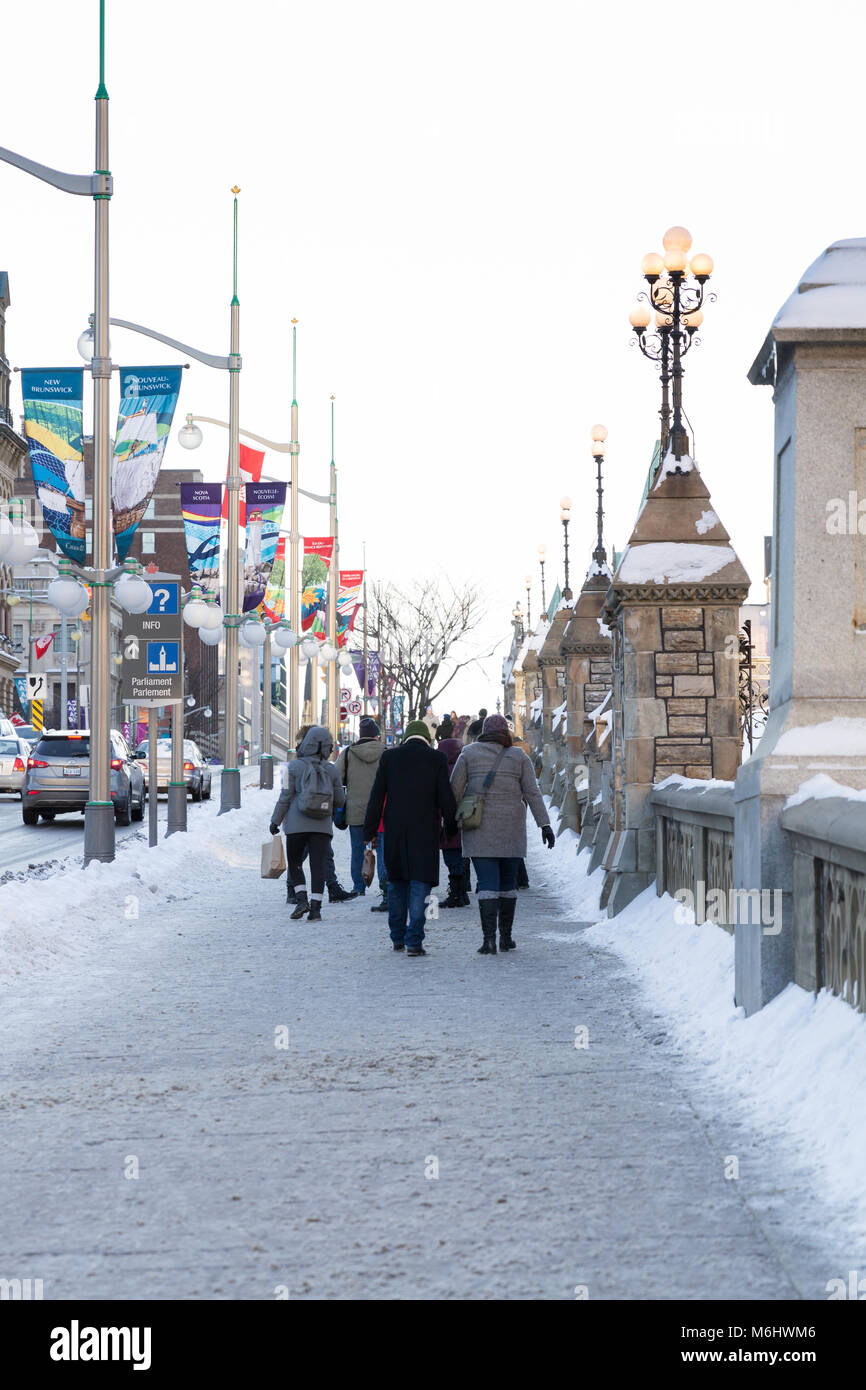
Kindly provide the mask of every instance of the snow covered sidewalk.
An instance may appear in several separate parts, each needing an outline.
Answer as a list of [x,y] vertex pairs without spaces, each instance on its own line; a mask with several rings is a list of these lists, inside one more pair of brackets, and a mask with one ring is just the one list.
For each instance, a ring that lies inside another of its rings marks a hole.
[[[3,1278],[42,1278],[46,1298],[752,1298],[825,1297],[825,1281],[850,1269],[848,1249],[827,1249],[799,1210],[812,1189],[754,1117],[720,1104],[711,1088],[697,1106],[694,1062],[679,1044],[673,1022],[648,1004],[618,955],[585,924],[592,914],[553,888],[574,857],[533,846],[529,866],[533,887],[519,897],[514,954],[480,958],[476,909],[449,911],[430,926],[427,957],[415,960],[391,952],[384,919],[368,911],[375,897],[324,908],[321,926],[288,922],[284,881],[261,882],[257,863],[274,794],[247,790],[241,813],[197,818],[196,830],[153,851],[132,847],[113,866],[32,885],[49,949],[39,950],[39,924],[23,922],[17,884],[0,888],[0,958],[15,958],[3,988]],[[758,1198],[749,1163],[757,1153],[765,1190],[776,1163],[775,1198]],[[348,835],[336,836],[338,863],[347,882]],[[730,1155],[742,1156],[740,1179],[725,1178]]]

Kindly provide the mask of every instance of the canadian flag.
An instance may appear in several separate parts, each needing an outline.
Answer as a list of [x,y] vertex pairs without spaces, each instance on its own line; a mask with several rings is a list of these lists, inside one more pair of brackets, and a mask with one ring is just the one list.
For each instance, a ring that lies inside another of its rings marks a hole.
[[34,647],[36,658],[40,659],[44,656],[57,633],[53,632],[46,636],[34,639]]
[[[242,486],[248,482],[260,482],[264,457],[264,451],[258,451],[250,448],[241,443],[239,447],[239,469]],[[246,509],[242,492],[239,504],[239,526],[244,529],[246,525]],[[221,515],[223,520],[228,520],[228,491],[224,489],[223,494]]]

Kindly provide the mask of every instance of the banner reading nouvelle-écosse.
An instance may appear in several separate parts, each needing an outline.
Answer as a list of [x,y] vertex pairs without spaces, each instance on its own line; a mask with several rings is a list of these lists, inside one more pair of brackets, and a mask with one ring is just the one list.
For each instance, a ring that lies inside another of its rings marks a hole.
[[182,513],[191,581],[199,585],[206,593],[214,595],[219,603],[220,569],[219,571],[221,509],[223,485],[218,483],[180,483]]

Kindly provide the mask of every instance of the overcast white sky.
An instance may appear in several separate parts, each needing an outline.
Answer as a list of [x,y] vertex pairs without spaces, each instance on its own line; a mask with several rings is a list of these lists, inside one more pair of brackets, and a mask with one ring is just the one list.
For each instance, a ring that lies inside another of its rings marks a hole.
[[[227,352],[231,269],[231,184],[240,184],[241,416],[246,427],[278,439],[289,435],[291,317],[298,317],[301,485],[327,491],[330,393],[336,394],[342,567],[360,566],[364,539],[370,575],[402,581],[435,570],[484,585],[488,606],[484,638],[508,637],[510,614],[541,541],[560,553],[559,495],[575,499],[570,543],[578,585],[593,547],[595,501],[588,428],[597,420],[609,426],[606,537],[623,547],[633,522],[656,431],[659,387],[653,369],[629,343],[628,313],[642,284],[638,262],[679,221],[717,262],[702,343],[687,359],[685,395],[698,461],[718,511],[762,597],[762,536],[771,529],[772,409],[770,391],[749,386],[745,375],[778,308],[817,253],[834,240],[866,233],[862,174],[864,11],[840,0],[688,6],[451,0],[435,4],[150,0],[146,7],[109,0],[107,80],[112,118],[111,311],[217,353]],[[75,365],[75,343],[92,305],[92,206],[1,165],[0,265],[11,275],[8,352],[14,365]],[[1,143],[40,161],[80,173],[92,170],[97,0],[34,0],[5,8]],[[225,418],[227,379],[196,364],[184,377],[179,409]],[[441,705],[495,705],[500,656],[450,689]],[[199,463],[208,478],[225,473],[226,435],[213,430],[195,456],[171,443],[166,463]],[[126,365],[178,360],[169,350],[114,330],[113,359]],[[305,503],[302,531],[326,531],[325,510]]]

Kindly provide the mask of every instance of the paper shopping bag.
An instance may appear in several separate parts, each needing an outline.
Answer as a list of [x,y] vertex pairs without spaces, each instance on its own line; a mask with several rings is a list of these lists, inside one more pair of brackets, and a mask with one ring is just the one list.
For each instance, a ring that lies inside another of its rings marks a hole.
[[262,845],[261,858],[261,878],[266,879],[277,879],[281,877],[287,867],[281,835],[277,834],[273,836]]

